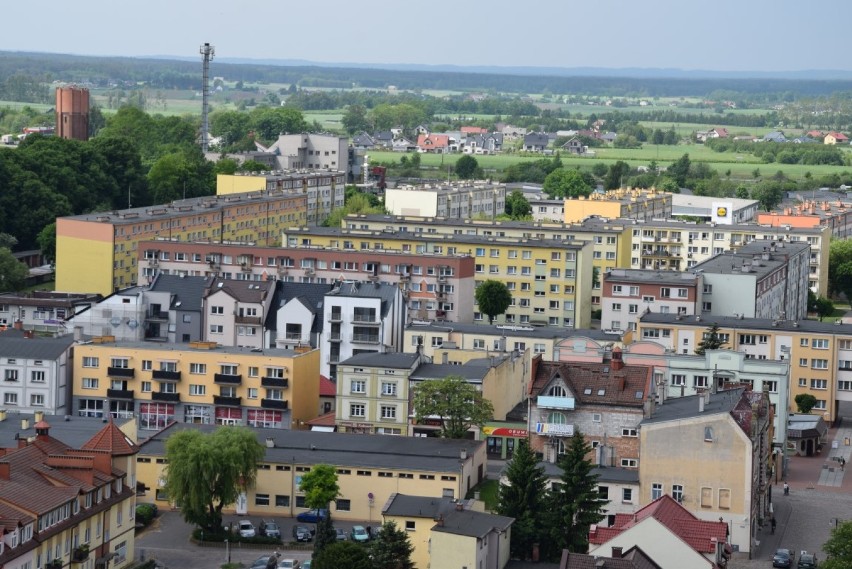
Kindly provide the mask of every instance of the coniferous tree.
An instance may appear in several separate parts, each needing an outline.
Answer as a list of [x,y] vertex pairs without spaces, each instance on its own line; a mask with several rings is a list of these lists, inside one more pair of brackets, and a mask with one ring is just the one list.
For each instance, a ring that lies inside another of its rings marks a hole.
[[382,525],[378,538],[370,545],[369,552],[374,569],[413,569],[414,564],[410,559],[414,549],[406,532],[400,529],[394,522],[390,521]]
[[603,508],[609,501],[600,497],[597,482],[597,475],[592,473],[593,465],[585,456],[591,451],[591,446],[587,444],[581,432],[577,431],[571,441],[566,453],[561,456],[557,464],[563,472],[560,486],[551,493],[550,500],[551,504],[550,515],[551,540],[547,541],[545,554],[548,558],[558,560],[563,549],[567,549],[571,552],[584,553],[588,551],[588,533],[591,525],[598,523],[604,518]]
[[543,468],[537,464],[536,456],[526,440],[521,440],[506,470],[508,485],[500,485],[497,511],[500,515],[516,518],[512,528],[510,549],[512,558],[527,559],[531,557],[533,543],[542,542],[544,523],[543,512],[546,496],[546,480]]
[[713,325],[705,332],[704,337],[698,344],[695,350],[695,354],[700,355],[704,355],[706,350],[712,350],[719,349],[727,343],[723,339],[719,333],[719,327],[717,323],[713,323]]

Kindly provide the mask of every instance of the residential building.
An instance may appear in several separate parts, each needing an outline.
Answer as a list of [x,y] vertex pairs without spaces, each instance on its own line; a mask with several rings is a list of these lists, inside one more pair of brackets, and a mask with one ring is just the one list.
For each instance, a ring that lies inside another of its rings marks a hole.
[[[66,329],[72,329],[76,335],[83,337],[110,336],[119,341],[142,341],[146,336],[148,328],[146,318],[151,316],[153,326],[150,332],[160,338],[168,331],[168,326],[163,327],[163,323],[170,322],[171,315],[161,306],[157,312],[151,312],[145,294],[146,287],[133,286],[125,288],[107,296],[99,301],[93,301],[66,321]],[[165,322],[161,321],[161,316],[165,316]]]
[[534,201],[530,200],[531,214],[534,221],[539,222],[552,222],[560,223],[564,217],[565,203],[563,199],[544,199],[540,197]]
[[[304,494],[298,486],[302,475],[318,464],[328,464],[336,467],[340,492],[331,508],[332,517],[337,520],[380,522],[381,509],[394,493],[420,493],[459,500],[485,477],[485,443],[479,441],[424,438],[382,437],[366,435],[256,428],[257,439],[265,448],[265,457],[258,462],[257,482],[235,505],[226,505],[224,513],[238,513],[255,517],[293,517],[308,509]],[[196,429],[204,433],[210,433],[216,426],[182,423],[174,423],[155,433],[140,445],[137,473],[139,481],[157,492],[149,499],[161,508],[170,508],[167,496],[158,482],[163,475],[166,440],[174,433],[186,429]]]
[[324,170],[349,172],[348,155],[348,137],[319,133],[282,134],[274,143],[265,150],[276,155],[279,170]]
[[534,132],[523,135],[523,142],[522,151],[541,153],[546,150],[550,141],[547,133],[541,132]]
[[416,145],[417,151],[421,153],[448,153],[450,150],[450,143],[449,136],[445,134],[440,134],[418,133],[418,137]]
[[72,85],[57,88],[55,93],[56,99],[55,109],[56,123],[56,135],[61,138],[85,141],[89,139],[89,106],[90,98],[88,89]]
[[[235,242],[268,245],[278,244],[280,232],[285,226],[306,224],[306,195],[275,192],[263,193],[253,192],[178,200],[169,204],[110,212],[101,212],[56,218],[56,289],[68,292],[107,294],[136,283],[139,271],[137,264],[139,242],[159,239],[176,241]],[[149,260],[154,267],[157,260],[169,260],[162,257]]]
[[[403,231],[320,228],[286,230],[281,236],[289,247],[311,248],[315,246],[348,249],[391,249],[428,256],[467,254],[476,257],[474,270],[477,281],[492,279],[505,283],[512,295],[513,303],[506,312],[495,319],[499,323],[535,324],[553,326],[588,328],[591,315],[589,302],[592,282],[592,244],[588,242],[567,242],[555,240],[435,234]],[[431,317],[431,309],[436,308],[434,317],[454,322],[458,317],[459,306],[439,297],[436,302],[427,301],[418,308],[426,308],[425,317]],[[474,321],[484,321],[484,316],[475,308]],[[410,301],[412,310],[417,307],[413,297]],[[468,297],[460,300],[463,304],[470,301]]]
[[567,151],[568,153],[580,156],[584,154],[588,151],[588,147],[583,144],[582,140],[576,137],[573,137],[563,144],[561,148]]
[[339,432],[387,435],[409,435],[409,377],[420,364],[421,358],[419,353],[404,354],[395,353],[361,353],[346,359],[337,366],[336,399],[336,424]]
[[619,189],[600,193],[595,192],[587,197],[571,198],[565,198],[565,212],[563,220],[567,223],[581,222],[591,216],[612,220],[620,218],[647,221],[654,219],[666,219],[672,215],[672,194],[654,190],[632,189]]
[[45,337],[37,336],[31,331],[21,330],[19,322],[15,328],[0,332],[0,376],[2,380],[2,399],[3,409],[15,413],[32,413],[39,411],[51,414],[68,414],[68,401],[73,349],[73,337],[69,335],[56,337]]
[[711,521],[702,519],[692,513],[678,501],[667,494],[662,495],[634,513],[618,515],[610,527],[593,526],[589,534],[589,554],[608,561],[602,567],[635,567],[635,565],[610,565],[609,558],[624,559],[626,552],[640,550],[661,569],[724,569],[733,551],[728,542],[728,524],[718,520]]
[[771,410],[766,393],[737,389],[713,393],[707,391],[700,395],[669,399],[654,409],[650,417],[642,420],[639,430],[642,459],[639,468],[642,504],[649,504],[666,493],[699,519],[722,522],[730,533],[729,542],[742,553],[751,552],[760,523],[770,515],[769,490],[773,465],[771,445]]
[[325,221],[332,211],[344,205],[346,178],[346,173],[339,168],[332,168],[323,172],[299,170],[271,170],[267,171],[238,173],[232,175],[224,174],[217,174],[217,195],[230,195],[235,193],[258,192],[293,194],[302,194],[306,196],[306,222],[310,225],[318,225]]
[[629,268],[683,271],[726,251],[737,250],[754,240],[762,240],[765,246],[780,241],[787,243],[806,242],[811,246],[809,264],[808,287],[819,295],[826,297],[830,234],[829,227],[810,227],[802,228],[790,227],[772,228],[767,226],[742,224],[722,225],[700,225],[677,221],[654,220],[632,226],[632,241]]
[[683,272],[626,269],[616,268],[604,273],[602,279],[601,326],[607,330],[620,331],[636,330],[639,318],[646,312],[659,312],[665,314],[693,315],[701,312],[703,287],[703,275],[699,272]]
[[652,340],[671,350],[687,350],[692,353],[712,325],[718,325],[720,338],[724,341],[723,349],[743,353],[747,359],[788,360],[790,367],[790,379],[788,409],[795,409],[795,396],[801,393],[810,393],[818,399],[814,411],[821,414],[827,423],[832,424],[838,416],[839,401],[852,401],[852,325],[804,320],[759,319],[718,316],[712,318],[692,317],[686,318],[668,314],[649,313],[641,317],[637,334],[639,338]]
[[280,282],[276,289],[275,296],[272,302],[272,309],[275,313],[274,319],[268,317],[265,332],[269,339],[267,345],[288,349],[299,349],[306,346],[317,348],[322,346],[320,339],[325,323],[323,317],[323,306],[326,294],[334,288],[332,284]]
[[261,349],[271,344],[265,333],[265,324],[272,310],[272,304],[276,283],[272,281],[257,282],[217,279],[205,290],[203,299],[204,313],[204,340],[227,346],[237,346]]
[[375,283],[364,284],[344,282],[337,284],[325,296],[322,316],[324,324],[320,338],[322,354],[320,373],[335,381],[338,363],[358,354],[397,351],[402,349],[403,332],[407,313],[403,293],[398,286]]
[[671,215],[673,218],[686,217],[692,220],[699,219],[706,223],[715,223],[723,225],[739,224],[753,221],[759,212],[759,204],[757,200],[730,198],[721,199],[716,197],[677,193],[672,195],[672,211]]
[[[64,567],[111,568],[120,569],[135,565],[136,447],[112,422],[89,424],[88,439],[81,439],[75,426],[57,416],[38,415],[13,421],[7,419],[3,410],[0,426],[4,441],[0,495],[4,525],[4,544],[0,556],[4,567],[60,569]],[[59,430],[64,440],[54,438]]]
[[463,219],[485,216],[492,218],[505,213],[506,185],[482,181],[474,182],[459,182],[447,184],[427,184],[416,186],[406,186],[385,189],[384,206],[392,215],[406,215]]
[[213,343],[168,344],[115,342],[110,338],[94,338],[91,343],[76,345],[73,380],[72,414],[81,417],[122,418],[139,417],[140,429],[159,430],[173,422],[227,425],[242,425],[288,429],[316,416],[319,402],[319,350],[301,352],[275,349],[258,350],[219,346]]
[[845,135],[841,133],[837,132],[830,132],[825,135],[823,141],[825,145],[849,144],[849,138]]
[[620,348],[613,348],[611,361],[607,364],[583,362],[547,362],[538,357],[533,358],[532,377],[529,393],[530,404],[529,419],[531,427],[531,448],[543,453],[545,460],[555,462],[558,455],[565,453],[569,445],[568,441],[577,431],[581,432],[594,451],[590,459],[597,465],[635,469],[640,466],[639,439],[638,425],[654,403],[652,377],[652,368],[646,366],[624,365]]
[[428,496],[393,493],[382,509],[382,522],[395,522],[396,527],[405,531],[413,548],[411,560],[416,568],[436,567],[483,567],[503,569],[508,562],[513,518],[483,512],[475,501],[454,500],[445,494],[441,498]]
[[48,291],[34,291],[25,293],[0,293],[0,326],[11,326],[16,322],[20,321],[24,329],[42,332],[63,333],[65,329],[65,321],[84,308],[92,302],[96,302],[102,298],[100,295],[82,294]]
[[818,454],[828,432],[828,427],[821,416],[809,414],[796,414],[790,413],[786,428],[789,445],[786,448],[788,452],[792,451],[798,456],[813,456]]
[[785,205],[777,211],[757,213],[757,223],[781,229],[804,228],[810,228],[824,226],[828,227],[830,235],[835,238],[844,239],[852,236],[852,204],[841,199],[833,200],[817,200],[809,199],[803,196],[797,196],[799,201],[796,205]]
[[700,312],[707,317],[722,315],[740,315],[751,318],[788,318],[792,320],[805,319],[808,313],[808,280],[810,257],[810,245],[805,242],[760,241],[754,240],[735,251],[725,252],[694,266],[691,272],[703,274],[703,294],[701,298]]
[[589,569],[593,567],[597,569],[662,569],[661,565],[656,562],[637,545],[624,551],[614,547],[612,558],[605,558],[591,554],[573,553],[566,549],[563,550],[560,562],[555,568],[560,569]]
[[144,339],[150,341],[160,341],[169,343],[199,341],[204,338],[204,297],[215,280],[202,277],[190,277],[174,275],[159,274],[151,279],[151,284],[143,293],[146,303],[144,315]]

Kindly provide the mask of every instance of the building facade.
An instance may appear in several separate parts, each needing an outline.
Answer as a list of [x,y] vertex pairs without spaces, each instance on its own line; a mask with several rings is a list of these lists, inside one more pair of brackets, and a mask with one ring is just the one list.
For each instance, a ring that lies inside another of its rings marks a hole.
[[565,208],[563,220],[567,223],[580,222],[591,216],[595,216],[611,220],[618,219],[630,219],[640,221],[648,221],[654,219],[668,219],[672,213],[672,194],[653,190],[629,189],[618,189],[600,193],[593,193],[587,197],[569,198],[565,199]]
[[315,133],[283,134],[266,150],[276,155],[278,169],[286,170],[290,169],[303,170],[326,170],[348,172],[349,168],[348,138],[329,134]]
[[75,86],[64,86],[56,89],[56,103],[55,107],[56,121],[56,135],[64,139],[89,140],[89,106],[90,98],[88,89]]
[[18,329],[12,329],[0,333],[0,373],[3,410],[15,413],[33,413],[37,411],[52,414],[68,414],[68,396],[70,383],[73,351],[73,337],[69,335],[49,338],[34,335],[32,331],[25,331]]
[[619,331],[635,330],[639,319],[645,311],[685,315],[693,315],[700,312],[703,289],[703,277],[701,273],[624,269],[612,269],[604,274],[601,298],[601,324],[606,330]]
[[389,188],[385,191],[385,208],[393,215],[406,215],[466,219],[482,216],[492,218],[505,213],[506,185],[487,182],[461,182],[450,184],[428,184],[417,186],[405,186],[393,189]]
[[35,291],[27,293],[0,293],[0,326],[12,326],[15,322],[20,321],[25,329],[43,332],[63,333],[66,329],[66,320],[90,304],[101,299],[100,295],[77,294],[51,291]]

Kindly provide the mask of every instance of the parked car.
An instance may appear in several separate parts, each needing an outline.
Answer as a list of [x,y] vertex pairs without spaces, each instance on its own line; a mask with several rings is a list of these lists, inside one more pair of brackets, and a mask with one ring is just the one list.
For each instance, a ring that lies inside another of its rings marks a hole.
[[271,556],[267,555],[266,556],[262,556],[258,558],[252,562],[251,569],[261,569],[266,567]]
[[816,555],[812,553],[805,552],[800,555],[797,567],[800,569],[816,569],[818,564]]
[[352,541],[364,543],[370,540],[369,535],[367,531],[364,527],[359,525],[352,526],[350,533],[350,537]]
[[250,521],[246,520],[241,520],[238,525],[239,535],[245,538],[256,537],[256,531],[254,525]]
[[777,549],[773,557],[773,567],[776,568],[789,569],[793,566],[794,554],[790,549]]
[[325,519],[328,515],[328,511],[325,509],[312,509],[305,512],[299,513],[296,517],[297,521],[305,523],[318,523],[321,519]]
[[302,565],[301,569],[311,569],[312,561],[313,560],[307,559]]
[[292,559],[281,559],[277,564],[278,569],[298,569],[300,566],[299,561]]
[[312,541],[313,537],[313,532],[307,527],[303,525],[293,525],[292,535],[294,540],[298,542],[308,542]]
[[259,535],[269,537],[276,538],[280,538],[281,536],[280,528],[276,522],[271,520],[262,520],[259,525],[258,528]]
[[376,539],[379,537],[382,526],[378,525],[374,526],[368,526],[368,533],[370,534],[370,538],[371,540]]
[[345,530],[341,528],[335,528],[336,536],[337,541],[344,541],[347,539],[347,535]]

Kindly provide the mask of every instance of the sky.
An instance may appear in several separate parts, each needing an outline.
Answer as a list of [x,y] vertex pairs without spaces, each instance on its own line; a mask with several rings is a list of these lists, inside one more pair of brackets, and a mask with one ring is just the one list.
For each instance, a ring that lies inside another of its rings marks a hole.
[[236,0],[150,0],[128,3],[111,0],[80,0],[76,2],[50,2],[46,12],[25,1],[3,2],[3,20],[16,25],[6,25],[0,37],[0,50],[94,55],[137,56],[165,55],[195,57],[201,44],[208,42],[215,46],[216,57],[295,60],[329,63],[359,63],[529,67],[670,68],[688,70],[747,71],[852,70],[852,60],[845,45],[848,24],[852,19],[852,1],[848,0],[607,0],[428,0],[338,0],[243,2]]

